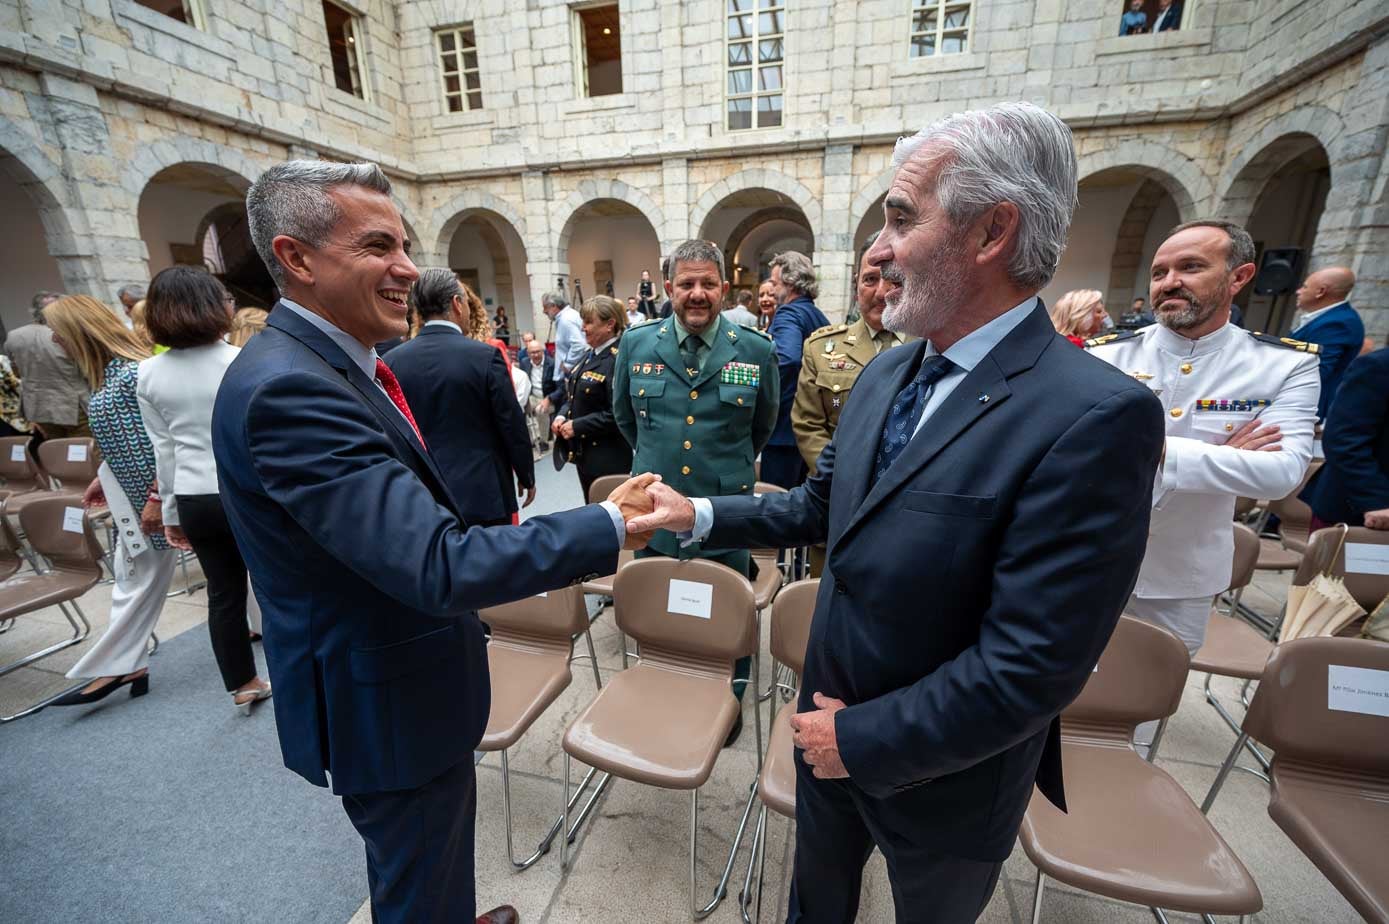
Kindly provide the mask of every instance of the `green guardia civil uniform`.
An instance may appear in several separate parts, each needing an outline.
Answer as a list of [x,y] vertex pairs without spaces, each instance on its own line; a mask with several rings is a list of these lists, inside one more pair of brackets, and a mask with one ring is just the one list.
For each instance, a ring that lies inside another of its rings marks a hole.
[[[634,452],[633,473],[657,472],[668,485],[689,497],[751,494],[755,485],[754,460],[769,438],[777,418],[780,390],[776,353],[771,339],[764,333],[732,323],[720,314],[707,330],[692,338],[674,315],[635,326],[623,336],[613,375],[614,418]],[[746,551],[705,552],[695,544],[682,548],[674,533],[657,531],[646,554],[715,559],[747,575],[750,554]]]

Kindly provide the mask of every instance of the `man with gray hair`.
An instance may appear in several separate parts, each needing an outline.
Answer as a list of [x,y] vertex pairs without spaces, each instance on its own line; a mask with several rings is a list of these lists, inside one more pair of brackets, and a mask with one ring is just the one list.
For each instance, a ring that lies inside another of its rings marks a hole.
[[[246,195],[251,238],[282,295],[263,330],[238,354],[221,383],[212,414],[212,439],[224,508],[262,607],[265,653],[278,690],[276,720],[285,765],[318,786],[331,785],[365,844],[374,921],[470,920],[475,912],[473,847],[476,795],[472,755],[488,721],[490,694],[487,653],[477,610],[551,590],[616,569],[624,518],[651,506],[635,478],[602,504],[528,520],[519,527],[468,528],[392,370],[374,353],[373,344],[405,333],[408,291],[419,275],[387,178],[376,165],[292,160],[265,170]],[[505,905],[477,919],[492,924],[515,923],[515,910]]]
[[804,341],[814,332],[828,325],[829,321],[813,301],[818,295],[818,283],[813,264],[806,255],[788,250],[775,256],[771,262],[771,280],[778,307],[768,331],[776,346],[779,366],[780,403],[777,424],[763,453],[760,470],[762,480],[792,489],[805,478],[807,467],[799,451],[791,421],[802,363]]
[[118,298],[128,319],[134,306],[146,297],[146,291],[144,286],[132,284],[120,286],[117,292]]
[[[554,383],[559,387],[582,359],[588,348],[583,333],[583,323],[579,312],[571,306],[565,296],[558,292],[549,292],[542,296],[542,309],[553,325],[553,338],[555,345]],[[543,403],[542,410],[547,413],[552,410],[548,397]]]
[[31,304],[33,322],[17,328],[6,336],[4,351],[10,358],[15,372],[20,378],[21,405],[24,418],[32,422],[44,438],[82,437],[91,435],[87,419],[87,404],[90,394],[88,383],[76,364],[54,340],[54,335],[45,322],[43,312],[48,305],[64,296],[60,293],[41,291],[34,295]]
[[657,509],[628,528],[687,530],[707,547],[792,547],[826,541],[828,549],[800,685],[799,712],[790,718],[796,773],[797,841],[787,921],[841,923],[856,918],[863,865],[875,846],[886,856],[898,922],[973,922],[988,902],[1036,787],[1057,806],[1064,806],[1058,716],[1088,681],[1131,590],[1146,545],[1150,493],[1163,439],[1160,403],[1139,382],[1084,355],[1056,334],[1037,294],[1056,270],[1076,201],[1078,172],[1070,132],[1062,121],[1029,103],[1008,103],[948,117],[897,145],[883,228],[865,260],[889,281],[882,325],[923,341],[882,352],[863,371],[810,480],[788,493],[688,500],[660,481],[648,487]]

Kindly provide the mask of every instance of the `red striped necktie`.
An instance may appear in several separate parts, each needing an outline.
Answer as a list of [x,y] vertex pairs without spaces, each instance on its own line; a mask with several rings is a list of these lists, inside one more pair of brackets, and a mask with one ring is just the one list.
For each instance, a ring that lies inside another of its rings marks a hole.
[[412,414],[401,387],[397,379],[387,364],[378,357],[376,363],[376,380],[413,429],[422,447],[428,448]]

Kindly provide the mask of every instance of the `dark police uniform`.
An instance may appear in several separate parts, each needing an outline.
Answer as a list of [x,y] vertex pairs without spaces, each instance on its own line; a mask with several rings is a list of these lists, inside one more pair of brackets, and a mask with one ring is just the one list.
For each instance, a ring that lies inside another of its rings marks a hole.
[[591,483],[598,477],[613,474],[627,475],[631,472],[632,452],[619,430],[613,414],[613,372],[621,341],[620,336],[609,343],[586,354],[566,382],[564,403],[558,412],[573,424],[574,436],[572,440],[558,439],[555,457],[575,463],[586,499]]

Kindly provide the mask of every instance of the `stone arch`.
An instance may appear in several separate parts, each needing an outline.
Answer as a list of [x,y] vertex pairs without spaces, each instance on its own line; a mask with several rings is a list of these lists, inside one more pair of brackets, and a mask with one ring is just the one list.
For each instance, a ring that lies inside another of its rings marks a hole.
[[573,219],[587,205],[598,200],[610,199],[626,203],[643,215],[655,231],[663,251],[675,241],[667,232],[664,212],[645,192],[620,180],[612,179],[587,179],[580,182],[577,189],[553,208],[550,225],[552,229],[559,229],[553,250],[557,263],[565,264],[569,241],[573,231]]
[[1252,138],[1241,146],[1222,174],[1220,185],[1219,215],[1241,224],[1246,223],[1252,215],[1260,193],[1269,179],[1288,163],[1319,146],[1325,151],[1333,173],[1332,190],[1336,189],[1335,167],[1344,133],[1344,123],[1335,112],[1320,106],[1311,106],[1290,111],[1270,121]]
[[197,138],[182,137],[139,146],[124,177],[124,186],[136,202],[154,177],[165,169],[184,163],[209,165],[220,168],[240,178],[248,186],[258,178],[265,168],[254,162],[236,149]]
[[1186,221],[1198,217],[1198,208],[1213,201],[1213,186],[1210,179],[1194,159],[1169,146],[1153,140],[1144,138],[1127,140],[1079,157],[1078,179],[1082,183],[1100,172],[1119,168],[1155,181],[1171,195],[1177,206],[1180,219]]
[[534,326],[528,248],[525,221],[511,204],[485,191],[468,189],[434,210],[431,224],[439,230],[434,237],[434,252],[427,257],[430,264],[463,269],[453,258],[454,238],[467,226],[474,226],[490,261],[490,283],[480,270],[478,280],[467,280],[481,287],[478,294],[485,299],[495,297],[495,304],[506,306],[515,331],[518,325]]
[[852,240],[857,245],[862,227],[876,204],[883,198],[890,187],[897,168],[890,166],[862,187],[853,200],[850,207],[850,219],[848,225],[854,236]]
[[438,229],[431,238],[434,242],[433,256],[441,261],[447,259],[449,245],[459,225],[473,215],[480,213],[489,213],[509,225],[523,243],[527,241],[525,221],[515,207],[505,200],[485,191],[473,189],[461,192],[433,210],[430,227]]
[[688,226],[691,237],[704,237],[704,226],[711,213],[728,197],[745,190],[768,189],[786,196],[803,211],[815,241],[823,241],[822,210],[820,201],[800,182],[781,172],[764,168],[747,168],[722,179],[715,183],[699,197],[691,211]]

